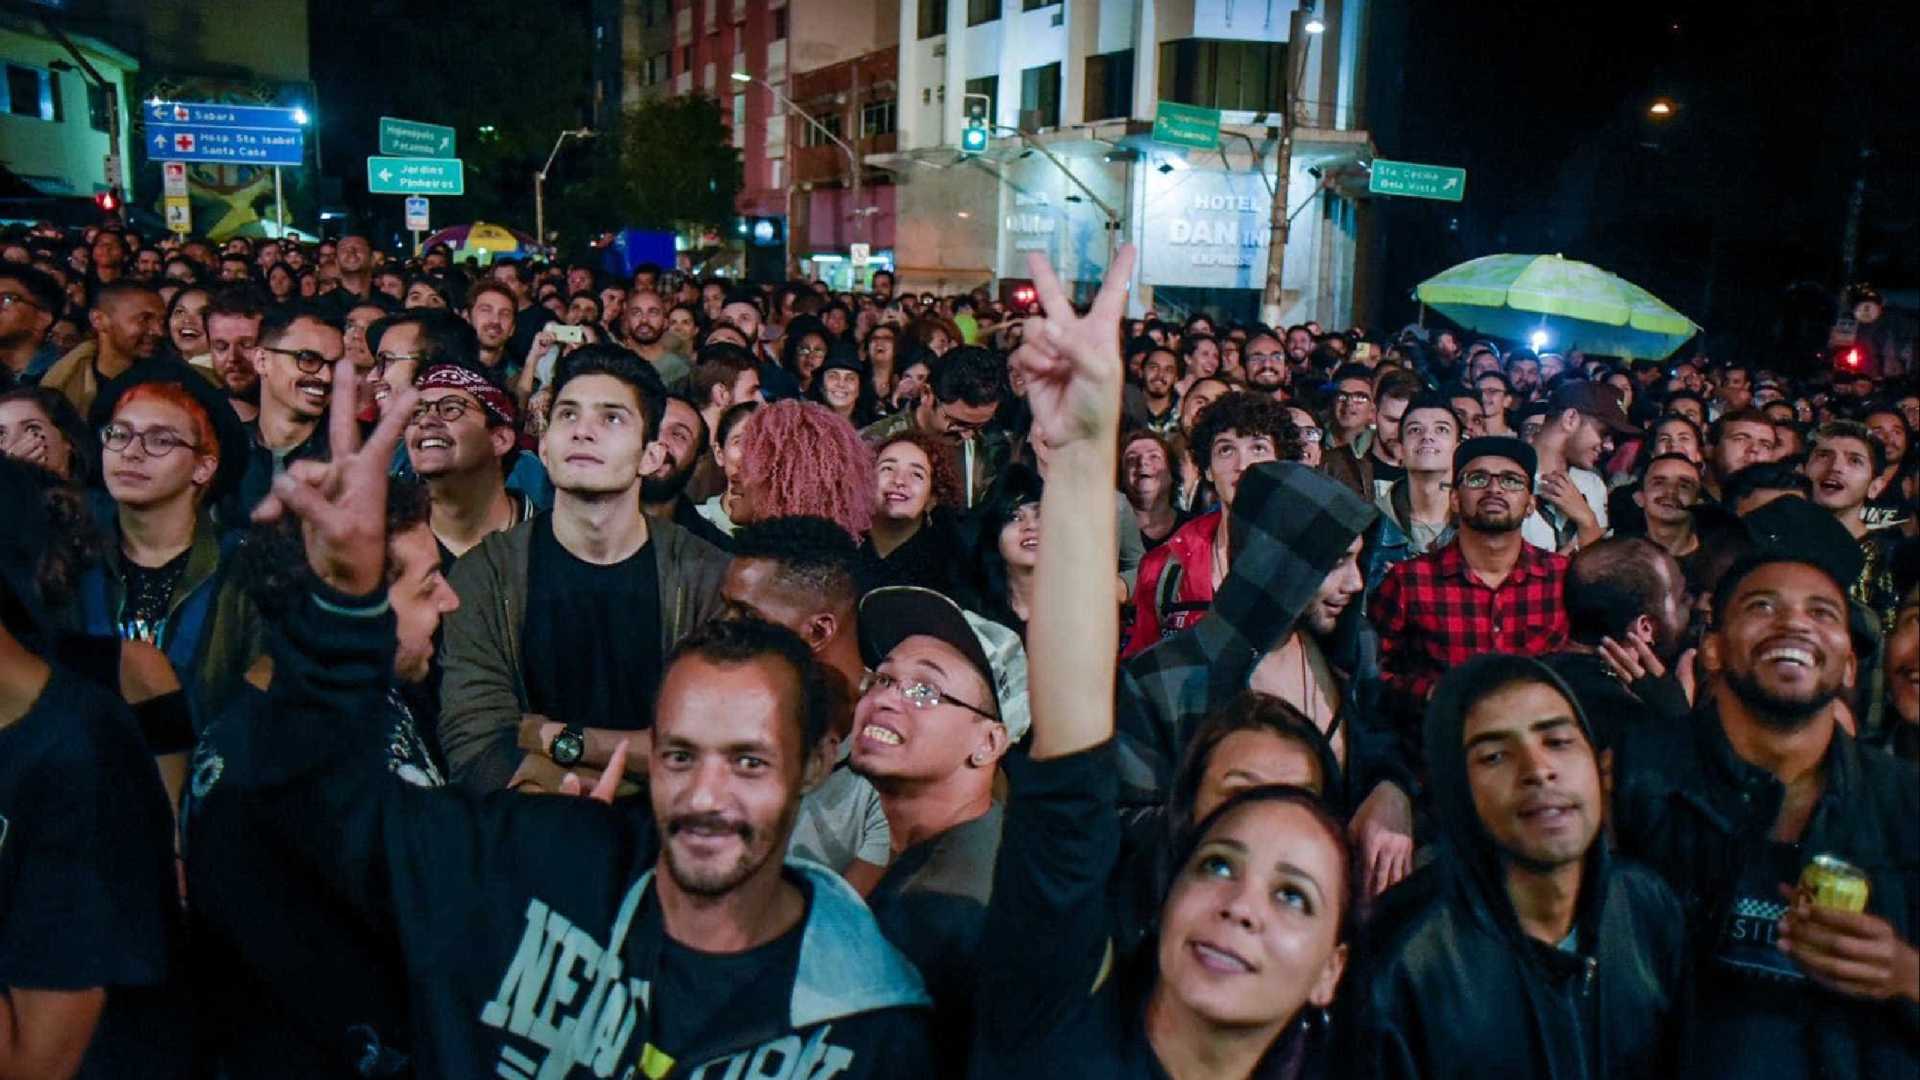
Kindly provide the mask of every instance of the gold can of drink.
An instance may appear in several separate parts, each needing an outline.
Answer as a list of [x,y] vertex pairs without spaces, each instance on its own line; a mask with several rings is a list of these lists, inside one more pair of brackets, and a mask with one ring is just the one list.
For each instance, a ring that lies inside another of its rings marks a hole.
[[1828,854],[1818,854],[1803,869],[1798,884],[1798,893],[1817,906],[1857,913],[1864,912],[1869,896],[1869,881],[1861,870],[1836,856]]

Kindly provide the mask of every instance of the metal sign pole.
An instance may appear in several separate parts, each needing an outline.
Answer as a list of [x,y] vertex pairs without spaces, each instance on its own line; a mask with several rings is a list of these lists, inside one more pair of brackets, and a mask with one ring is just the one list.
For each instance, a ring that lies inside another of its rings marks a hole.
[[281,237],[285,236],[285,219],[281,167],[274,166],[274,176],[276,211],[276,217]]
[[420,229],[411,230],[412,238],[412,245],[413,257],[418,258],[421,254],[421,239],[422,235]]

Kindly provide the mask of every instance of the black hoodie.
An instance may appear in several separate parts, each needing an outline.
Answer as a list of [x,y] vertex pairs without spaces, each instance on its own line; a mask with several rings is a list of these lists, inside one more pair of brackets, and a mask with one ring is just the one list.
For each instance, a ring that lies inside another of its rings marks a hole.
[[1677,1058],[1685,957],[1683,919],[1679,901],[1656,875],[1610,857],[1599,837],[1588,853],[1570,948],[1543,945],[1524,934],[1505,888],[1504,862],[1473,806],[1462,742],[1467,705],[1491,683],[1516,671],[1553,687],[1568,700],[1591,746],[1593,735],[1571,692],[1545,666],[1515,656],[1476,657],[1442,682],[1429,706],[1424,732],[1441,847],[1435,862],[1388,894],[1363,992],[1357,1044],[1365,1076],[1534,1080],[1672,1076]]

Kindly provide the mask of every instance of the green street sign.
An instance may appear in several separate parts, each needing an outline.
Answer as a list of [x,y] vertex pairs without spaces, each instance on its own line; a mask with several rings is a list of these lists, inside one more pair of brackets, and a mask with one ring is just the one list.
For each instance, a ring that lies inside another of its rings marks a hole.
[[438,158],[453,158],[456,154],[456,132],[452,127],[381,116],[379,123],[379,149],[381,154],[411,157]]
[[368,193],[375,194],[458,196],[464,193],[463,161],[456,158],[440,158],[377,157],[367,158]]
[[1213,150],[1218,145],[1220,128],[1220,111],[1215,109],[1162,101],[1157,103],[1152,136],[1152,140],[1173,145]]
[[1458,202],[1463,198],[1467,171],[1461,168],[1375,159],[1371,166],[1369,188],[1370,193]]

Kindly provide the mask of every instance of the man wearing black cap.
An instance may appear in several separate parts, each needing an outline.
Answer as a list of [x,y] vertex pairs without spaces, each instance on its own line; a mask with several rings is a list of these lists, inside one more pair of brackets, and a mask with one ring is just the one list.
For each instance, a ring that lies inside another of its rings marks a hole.
[[919,968],[935,1004],[933,1039],[943,1062],[964,1062],[971,1021],[976,968],[1001,835],[1002,807],[991,792],[999,761],[1028,730],[1025,652],[1018,636],[1003,626],[964,612],[943,594],[911,585],[874,589],[861,601],[859,623],[863,659],[872,669],[854,713],[852,767],[878,790],[890,831],[893,861],[867,900],[884,934]]
[[[90,417],[102,438],[102,479],[116,509],[105,525],[109,556],[90,570],[80,593],[83,624],[88,633],[153,644],[169,657],[199,717],[209,716],[231,692],[248,664],[264,650],[263,630],[251,605],[225,574],[239,537],[221,534],[207,510],[237,484],[246,461],[247,432],[221,392],[184,364],[156,360],[109,386]],[[156,754],[187,749],[184,744],[154,747]]]
[[[1912,766],[1858,743],[1838,721],[1836,703],[1859,674],[1846,590],[1860,566],[1859,550],[1832,516],[1803,499],[1780,499],[1747,518],[1755,549],[1720,578],[1701,658],[1712,679],[1702,722],[1682,726],[1642,725],[1626,732],[1617,754],[1614,821],[1621,849],[1659,869],[1683,898],[1698,956],[1699,1002],[1693,1052],[1718,1075],[1783,1077],[1914,1075],[1920,1056],[1920,957],[1913,946],[1920,924],[1920,888],[1912,864],[1920,843],[1920,779]],[[1817,905],[1793,887],[1816,856],[1835,858],[1866,876],[1864,912]]]
[[1572,381],[1562,383],[1551,394],[1543,427],[1530,443],[1537,457],[1537,507],[1522,527],[1522,537],[1531,543],[1566,555],[1600,539],[1608,532],[1607,483],[1598,470],[1615,437],[1634,437],[1642,433],[1627,418],[1613,389],[1604,383]]
[[1374,595],[1369,615],[1381,638],[1381,667],[1389,704],[1411,728],[1442,673],[1483,652],[1508,652],[1535,655],[1557,649],[1565,640],[1567,623],[1561,591],[1568,561],[1559,554],[1524,542],[1520,528],[1531,509],[1536,460],[1533,449],[1511,437],[1489,436],[1466,440],[1455,453],[1452,501],[1459,529],[1452,543],[1391,567]]

